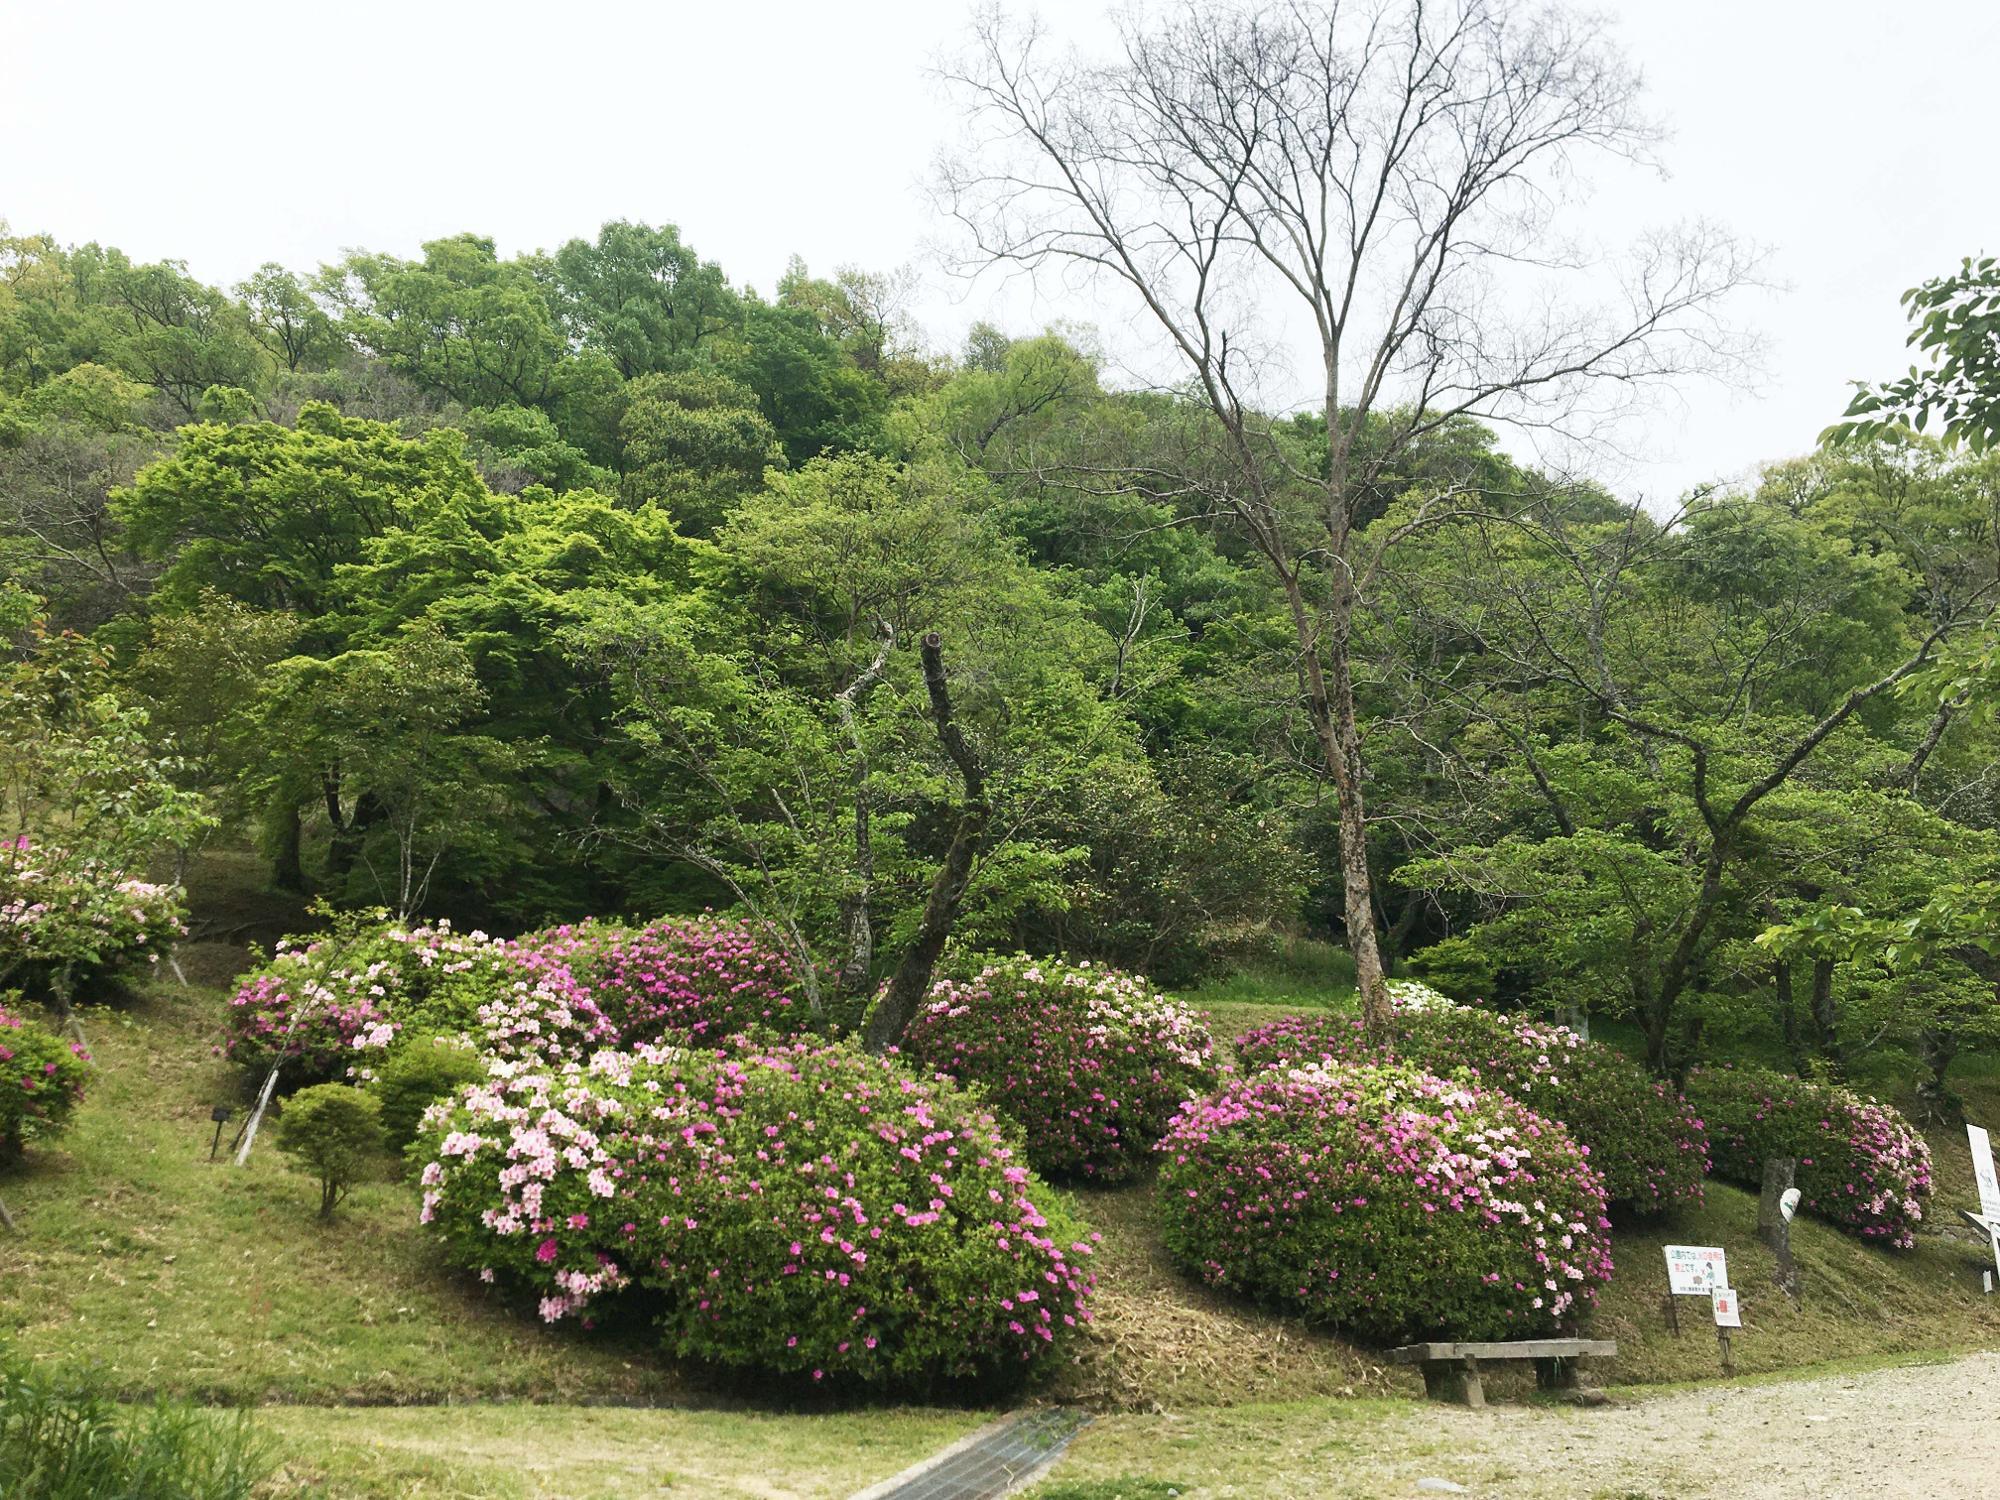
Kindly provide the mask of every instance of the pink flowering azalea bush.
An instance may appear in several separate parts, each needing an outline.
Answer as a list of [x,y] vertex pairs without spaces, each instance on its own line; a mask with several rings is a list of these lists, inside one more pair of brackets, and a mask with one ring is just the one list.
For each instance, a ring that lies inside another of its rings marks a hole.
[[842,1047],[789,1046],[724,1053],[643,1045],[549,1068],[506,1065],[425,1116],[424,1214],[456,1263],[535,1295],[545,1320],[652,1307],[668,1351],[704,1362],[806,1381],[894,1387],[1022,1374],[1060,1348],[1089,1316],[1086,1232],[1019,1161],[997,1119],[947,1081],[914,1077],[902,1064]]
[[1639,1063],[1610,1047],[1586,1040],[1569,1028],[1444,1002],[1397,1010],[1391,1038],[1383,1045],[1371,1044],[1357,1019],[1342,1015],[1287,1016],[1237,1037],[1238,1054],[1246,1069],[1333,1059],[1352,1061],[1401,1060],[1438,1075],[1464,1075],[1481,1086],[1501,1090],[1544,1117],[1563,1123],[1604,1178],[1608,1200],[1620,1210],[1645,1213],[1701,1203],[1709,1165],[1708,1138],[1699,1114],[1678,1091],[1648,1075]]
[[54,976],[67,975],[72,980],[133,965],[156,963],[185,932],[183,894],[178,887],[141,881],[105,862],[82,858],[22,837],[0,842],[0,974],[22,972],[39,976],[46,985]]
[[17,995],[0,994],[0,1163],[18,1156],[29,1139],[50,1135],[63,1128],[83,1096],[90,1059],[84,1048],[20,1012]]
[[1158,1149],[1163,1157],[1158,1199],[1167,1247],[1177,1262],[1209,1283],[1373,1343],[1528,1337],[1576,1327],[1612,1271],[1603,1181],[1566,1130],[1497,1091],[1437,1077],[1410,1066],[1319,1063],[1246,1075],[1183,1107]]
[[1931,1156],[1926,1141],[1895,1108],[1851,1091],[1755,1067],[1700,1069],[1689,1076],[1688,1093],[1708,1123],[1718,1176],[1753,1188],[1761,1186],[1763,1163],[1770,1156],[1795,1157],[1802,1208],[1861,1238],[1911,1250],[1934,1185]]
[[750,1030],[789,1036],[804,1028],[810,1014],[789,961],[745,923],[713,916],[662,919],[634,931],[588,923],[537,935],[535,952],[568,968],[620,1039],[627,1044],[673,1037],[708,1043]]
[[1128,973],[1082,964],[1018,956],[990,961],[970,978],[938,980],[908,1029],[902,1049],[914,1062],[977,1086],[1024,1131],[1029,1158],[1041,1172],[1102,1182],[1122,1181],[1138,1171],[1183,1100],[1211,1086],[1216,1075],[1210,1036],[1191,1010]]
[[414,926],[384,920],[380,913],[357,913],[337,918],[331,930],[306,940],[282,939],[268,962],[240,978],[229,1005],[223,1051],[234,1061],[259,1071],[282,1057],[290,1084],[369,1076],[406,1027],[427,1033],[477,1028],[484,1010],[524,980],[505,944],[480,932],[458,933],[446,922]]

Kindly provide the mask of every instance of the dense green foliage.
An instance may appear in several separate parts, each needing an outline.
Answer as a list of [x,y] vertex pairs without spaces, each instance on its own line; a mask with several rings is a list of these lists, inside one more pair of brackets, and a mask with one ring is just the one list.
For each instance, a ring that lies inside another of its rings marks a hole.
[[[14,829],[122,880],[209,837],[201,804],[268,855],[273,880],[346,906],[437,911],[506,931],[582,918],[732,908],[783,966],[815,1027],[851,1026],[911,935],[959,814],[960,782],[931,714],[916,647],[938,633],[960,730],[985,769],[985,831],[953,922],[957,942],[1107,961],[1174,984],[1281,933],[1340,935],[1351,918],[1326,773],[1298,748],[1314,734],[1292,627],[1330,603],[1307,550],[1289,587],[1215,499],[1216,413],[1179,395],[1110,388],[1085,333],[976,330],[955,355],[926,350],[889,277],[792,269],[766,296],[735,284],[673,227],[617,222],[548,251],[505,257],[477,234],[435,240],[412,259],[359,251],[308,276],[269,265],[231,291],[100,246],[0,235],[0,625],[14,644],[10,693],[46,706],[7,727],[8,765],[56,767]],[[1948,883],[1976,894],[2000,869],[1990,693],[1994,459],[1950,444],[1986,398],[1986,265],[1920,291],[1918,340],[1943,362],[1825,450],[1658,512],[1517,463],[1473,420],[1412,421],[1383,405],[1340,429],[1367,594],[1347,644],[1365,747],[1381,944],[1452,992],[1637,1022],[1662,1074],[1769,1039],[1799,1068],[1919,1065],[1944,1105],[1953,1061],[1999,1036],[1991,950],[1973,940],[1896,948],[1892,935]],[[1254,477],[1282,537],[1310,534],[1329,442],[1325,416],[1269,419],[1269,468]],[[85,806],[107,767],[148,764],[124,860],[69,844],[47,809]],[[1799,922],[1824,940],[1759,946],[1764,929]],[[1855,942],[1841,912],[1883,924]]]
[[1211,1283],[1382,1345],[1418,1340],[1518,1338],[1576,1326],[1612,1270],[1602,1181],[1568,1133],[1506,1097],[1407,1067],[1321,1064],[1252,1074],[1186,1106],[1161,1144],[1160,1213],[1166,1244],[1178,1262]]
[[440,1036],[407,1036],[377,1071],[369,1089],[379,1105],[379,1121],[383,1143],[392,1152],[401,1153],[417,1136],[424,1114],[433,1104],[455,1097],[459,1090],[486,1077],[488,1064],[468,1039]]

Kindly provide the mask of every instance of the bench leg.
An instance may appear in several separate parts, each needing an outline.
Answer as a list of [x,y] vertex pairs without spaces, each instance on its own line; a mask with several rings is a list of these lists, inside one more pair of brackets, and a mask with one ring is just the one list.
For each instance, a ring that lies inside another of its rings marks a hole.
[[1467,1357],[1460,1360],[1427,1360],[1422,1365],[1427,1397],[1432,1400],[1460,1404],[1475,1409],[1483,1409],[1486,1405],[1477,1363],[1473,1358]]
[[1578,1361],[1571,1358],[1552,1357],[1536,1359],[1537,1387],[1544,1390],[1576,1390],[1579,1386]]

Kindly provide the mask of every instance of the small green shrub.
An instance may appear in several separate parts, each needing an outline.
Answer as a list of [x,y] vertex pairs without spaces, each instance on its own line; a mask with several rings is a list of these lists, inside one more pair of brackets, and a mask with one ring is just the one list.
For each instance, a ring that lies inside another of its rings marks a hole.
[[103,1393],[83,1383],[44,1376],[23,1362],[0,1360],[0,1494],[11,1500],[247,1500],[276,1465],[266,1444],[257,1438],[245,1413],[223,1418],[165,1402],[134,1411],[125,1410]]
[[316,1177],[321,1187],[320,1219],[330,1219],[337,1204],[346,1197],[352,1185],[382,1151],[381,1105],[372,1095],[342,1084],[321,1084],[299,1091],[286,1102],[277,1122],[277,1149],[292,1159],[297,1169]]
[[1602,1181],[1565,1130],[1500,1093],[1429,1075],[1412,1067],[1321,1064],[1234,1079],[1216,1095],[1186,1104],[1162,1143],[1158,1201],[1166,1247],[1177,1262],[1209,1283],[1334,1327],[1361,1341],[1392,1345],[1424,1339],[1523,1338],[1575,1327],[1612,1271]]
[[401,1154],[418,1133],[424,1112],[433,1104],[453,1096],[464,1086],[484,1080],[488,1073],[484,1058],[468,1041],[456,1037],[408,1036],[378,1069],[371,1090],[380,1105],[380,1122],[384,1143],[391,1152]]
[[72,1112],[81,1100],[90,1063],[88,1052],[44,1025],[9,1008],[17,997],[0,993],[0,1163],[19,1155],[28,1139],[51,1135],[65,1127]]
[[1192,1010],[1131,974],[1057,959],[1016,956],[989,961],[968,977],[939,979],[908,1029],[902,1049],[914,1062],[980,1088],[1024,1132],[1029,1160],[1043,1173],[1107,1183],[1123,1180],[1139,1171],[1180,1104],[1215,1081],[1211,1038]]

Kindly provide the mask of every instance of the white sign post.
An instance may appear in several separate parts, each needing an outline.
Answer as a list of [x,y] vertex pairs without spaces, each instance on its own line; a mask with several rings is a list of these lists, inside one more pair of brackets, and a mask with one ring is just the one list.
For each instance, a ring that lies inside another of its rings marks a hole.
[[1667,1245],[1665,1251],[1670,1290],[1664,1301],[1665,1318],[1668,1326],[1677,1337],[1681,1333],[1677,1300],[1681,1296],[1708,1296],[1716,1286],[1728,1286],[1725,1253],[1720,1247]]
[[2000,1218],[2000,1177],[1996,1172],[1989,1134],[1984,1128],[1968,1124],[1967,1133],[1978,1190],[1982,1215],[1988,1218]]
[[1735,1289],[1720,1285],[1713,1290],[1711,1297],[1714,1320],[1719,1328],[1741,1328],[1740,1307]]
[[1716,1288],[1729,1286],[1724,1249],[1720,1247],[1667,1245],[1665,1251],[1671,1294],[1677,1296],[1710,1296]]
[[1712,1310],[1718,1338],[1721,1368],[1725,1377],[1733,1377],[1733,1363],[1730,1330],[1741,1327],[1740,1308],[1735,1290],[1725,1284],[1714,1287],[1711,1293]]
[[[1989,1134],[1983,1127],[1967,1124],[1967,1135],[1980,1202],[1980,1212],[1976,1215],[1964,1212],[1964,1217],[1987,1234],[1995,1259],[1996,1267],[2000,1267],[2000,1175],[1996,1173]],[[1992,1290],[1991,1278],[1983,1278],[1987,1292]]]

